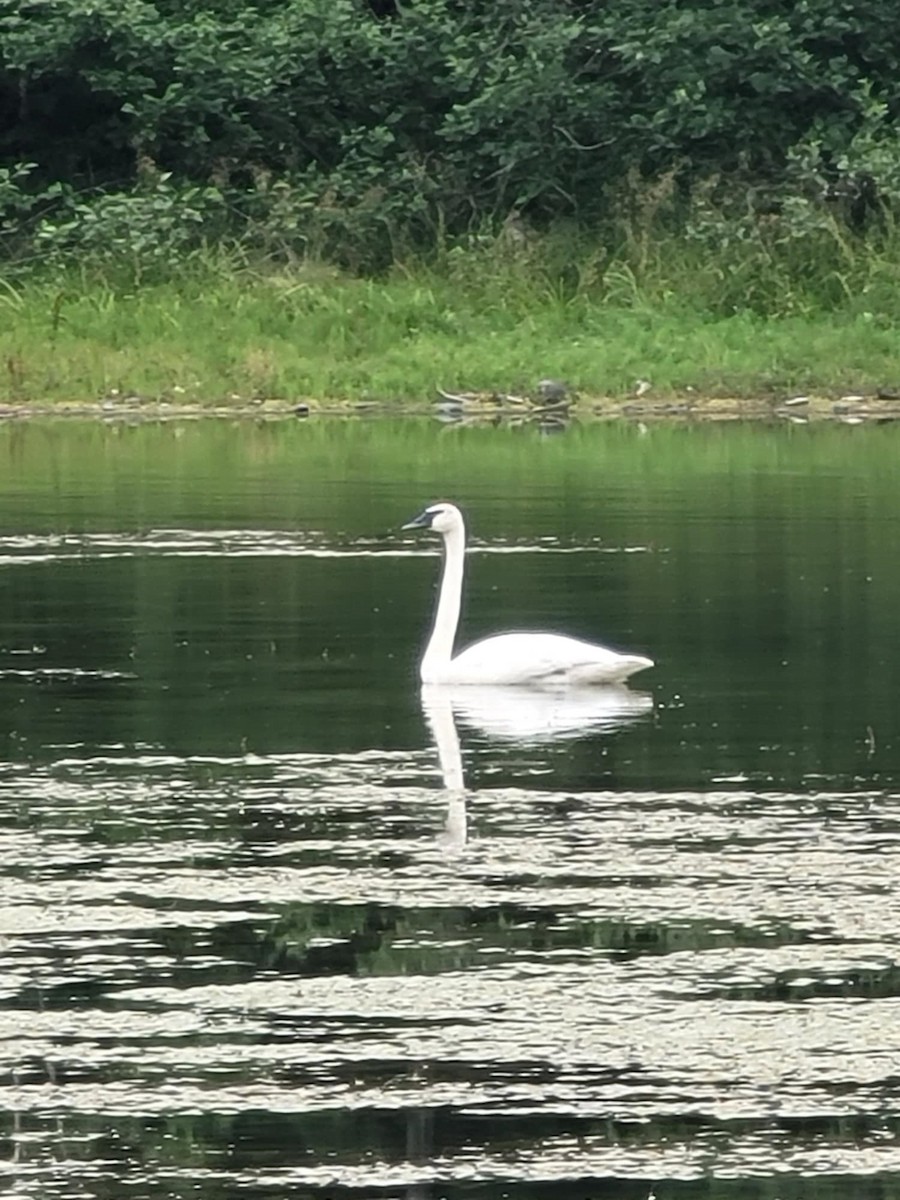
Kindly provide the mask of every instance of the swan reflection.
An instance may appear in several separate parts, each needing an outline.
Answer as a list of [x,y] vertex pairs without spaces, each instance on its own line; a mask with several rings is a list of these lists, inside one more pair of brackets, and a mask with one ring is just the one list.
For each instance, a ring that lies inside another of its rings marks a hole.
[[[634,691],[624,686],[614,686],[540,690],[493,686],[427,686],[422,689],[423,704],[427,714],[438,703],[449,709],[449,719],[457,718],[465,725],[492,739],[533,744],[575,738],[591,732],[610,733],[628,726],[653,711],[652,695]],[[441,696],[438,701],[433,696],[439,691]]]
[[443,785],[447,795],[448,809],[443,832],[439,838],[439,844],[448,851],[457,852],[465,846],[467,839],[467,823],[465,790],[460,743],[452,709],[449,691],[443,687],[422,687],[421,698],[424,715],[436,745]]
[[448,810],[443,833],[438,841],[446,850],[459,851],[465,846],[467,838],[466,798],[461,750],[456,718],[466,726],[488,737],[511,743],[543,744],[574,738],[590,732],[608,733],[627,727],[653,711],[653,700],[649,694],[632,691],[625,686],[615,686],[543,691],[513,687],[424,685],[420,693],[423,713],[436,745],[443,785],[447,794]]

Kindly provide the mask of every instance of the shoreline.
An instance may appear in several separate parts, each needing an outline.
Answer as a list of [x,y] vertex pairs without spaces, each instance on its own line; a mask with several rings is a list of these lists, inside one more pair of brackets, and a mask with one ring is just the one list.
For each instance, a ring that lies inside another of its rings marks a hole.
[[496,393],[464,394],[449,402],[446,397],[413,403],[389,401],[233,401],[223,404],[180,403],[133,398],[87,402],[0,403],[0,423],[50,419],[142,423],[203,420],[270,421],[321,419],[432,419],[448,426],[499,425],[563,426],[571,422],[702,423],[745,421],[775,424],[802,424],[821,423],[856,424],[900,421],[900,395],[856,394],[836,397],[816,394],[789,396],[782,399],[691,395],[666,397],[581,397],[568,404],[545,406]]

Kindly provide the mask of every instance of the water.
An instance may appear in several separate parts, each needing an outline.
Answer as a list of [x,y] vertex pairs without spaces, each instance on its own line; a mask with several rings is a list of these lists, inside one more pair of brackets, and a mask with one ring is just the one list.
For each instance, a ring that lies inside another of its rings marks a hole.
[[[900,991],[896,883],[900,870],[900,744],[897,731],[899,436],[893,429],[573,429],[553,439],[511,430],[438,431],[428,425],[120,426],[46,424],[0,428],[0,946],[0,1142],[6,1190],[20,1197],[331,1197],[801,1200],[900,1197]],[[502,626],[553,627],[651,654],[659,664],[625,692],[548,697],[477,690],[421,695],[414,676],[438,565],[432,544],[397,527],[439,495],[467,504],[473,539],[465,626],[468,637]]]

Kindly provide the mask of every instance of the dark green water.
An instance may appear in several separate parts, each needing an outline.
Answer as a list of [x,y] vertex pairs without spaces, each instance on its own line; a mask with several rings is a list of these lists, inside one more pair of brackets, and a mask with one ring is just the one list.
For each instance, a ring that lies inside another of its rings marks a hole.
[[[427,424],[101,426],[51,423],[0,427],[0,1176],[17,1197],[342,1198],[768,1200],[900,1198],[900,920],[900,740],[898,736],[900,433],[892,428],[594,428],[544,438],[529,430],[442,430]],[[477,691],[421,697],[415,673],[438,571],[434,545],[397,529],[429,499],[450,498],[467,508],[472,538],[464,640],[497,628],[553,628],[652,655],[658,663],[624,695],[552,697]]]

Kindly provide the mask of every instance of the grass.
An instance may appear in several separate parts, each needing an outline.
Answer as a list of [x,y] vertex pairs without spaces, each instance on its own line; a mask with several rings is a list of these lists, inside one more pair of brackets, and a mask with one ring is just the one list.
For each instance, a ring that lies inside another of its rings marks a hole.
[[530,393],[543,377],[562,378],[585,396],[625,396],[640,378],[652,381],[655,397],[685,394],[742,396],[781,395],[797,390],[868,391],[900,385],[896,348],[900,317],[897,283],[900,253],[860,250],[848,264],[845,245],[823,244],[817,276],[805,259],[760,255],[758,246],[718,254],[675,243],[627,248],[616,257],[597,247],[572,246],[567,258],[550,239],[514,252],[497,241],[398,266],[382,280],[355,278],[318,263],[266,270],[221,251],[198,253],[166,277],[139,283],[113,265],[37,271],[0,285],[0,401],[10,404],[81,403],[128,396],[202,405],[258,400],[427,402],[437,389]]

